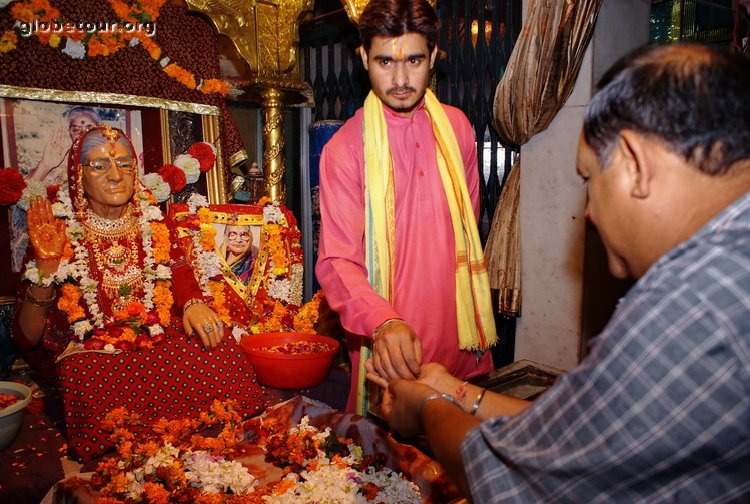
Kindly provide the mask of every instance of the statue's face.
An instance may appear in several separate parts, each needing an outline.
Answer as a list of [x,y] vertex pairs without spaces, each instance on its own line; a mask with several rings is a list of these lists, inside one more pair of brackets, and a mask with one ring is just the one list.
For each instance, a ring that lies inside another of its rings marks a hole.
[[425,36],[417,33],[407,33],[397,37],[388,37],[376,36],[372,38],[369,51],[361,50],[361,57],[370,79],[373,92],[389,107],[398,113],[407,116],[411,116],[424,95],[429,82],[430,72],[433,66],[437,52],[437,46],[430,54]]
[[112,144],[106,141],[91,150],[83,162],[83,186],[86,197],[92,210],[99,215],[108,215],[110,210],[114,208],[124,207],[131,200],[134,189],[136,164],[131,152],[125,145],[118,143]]
[[249,250],[252,244],[252,234],[249,226],[241,226],[227,225],[225,229],[225,240],[227,244],[227,249],[236,256],[242,256]]

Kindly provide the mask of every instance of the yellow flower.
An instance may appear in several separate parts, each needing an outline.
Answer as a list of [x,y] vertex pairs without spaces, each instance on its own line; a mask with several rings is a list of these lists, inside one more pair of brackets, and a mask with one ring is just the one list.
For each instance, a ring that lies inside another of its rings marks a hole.
[[211,210],[207,207],[202,207],[198,209],[197,214],[200,224],[212,224],[213,220],[212,214]]
[[0,53],[8,52],[16,48],[16,44],[18,39],[16,32],[13,30],[7,30],[0,39]]
[[62,39],[61,38],[58,34],[54,33],[50,36],[48,43],[51,47],[56,48],[58,47]]
[[216,231],[212,224],[208,223],[207,224],[201,223],[200,226],[200,243],[204,250],[213,250],[215,247],[215,241]]

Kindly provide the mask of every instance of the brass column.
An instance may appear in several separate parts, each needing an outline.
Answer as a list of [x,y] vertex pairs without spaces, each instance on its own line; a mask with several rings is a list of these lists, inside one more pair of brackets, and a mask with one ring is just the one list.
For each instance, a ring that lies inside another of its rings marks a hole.
[[263,125],[262,129],[264,185],[265,195],[274,200],[285,204],[284,169],[284,145],[282,108],[297,105],[313,106],[314,102],[310,85],[300,79],[297,52],[299,24],[312,13],[313,0],[186,0],[190,9],[200,12],[209,17],[219,33],[227,35],[233,43],[239,55],[247,64],[247,74],[238,80],[234,80],[235,87],[234,98],[262,106]]
[[283,104],[283,93],[276,88],[266,88],[261,93],[263,116],[262,138],[264,149],[262,161],[263,165],[265,194],[272,200],[285,204],[284,164],[284,145],[282,108]]

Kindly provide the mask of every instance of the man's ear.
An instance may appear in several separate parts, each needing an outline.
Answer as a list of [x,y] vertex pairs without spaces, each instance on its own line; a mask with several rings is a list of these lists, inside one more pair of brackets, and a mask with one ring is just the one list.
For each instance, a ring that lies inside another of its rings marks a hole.
[[431,71],[434,67],[435,61],[436,61],[436,57],[438,53],[438,48],[436,44],[435,46],[431,52],[430,59],[430,69]]
[[631,196],[638,198],[646,198],[650,195],[651,187],[651,181],[654,174],[651,161],[652,157],[649,154],[649,142],[642,135],[630,130],[624,130],[620,132],[617,148],[630,182]]
[[363,65],[365,70],[369,70],[368,65],[368,59],[367,52],[364,47],[364,45],[360,45],[358,49],[359,54],[362,60]]

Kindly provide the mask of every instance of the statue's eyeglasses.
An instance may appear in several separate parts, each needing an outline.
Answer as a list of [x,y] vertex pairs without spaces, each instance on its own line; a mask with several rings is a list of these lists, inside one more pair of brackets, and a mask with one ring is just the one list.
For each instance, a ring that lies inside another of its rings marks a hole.
[[88,164],[84,165],[90,168],[94,173],[101,174],[108,172],[113,164],[120,170],[126,172],[133,172],[136,167],[135,159],[131,157],[124,157],[115,159],[105,158],[97,158],[93,160]]

